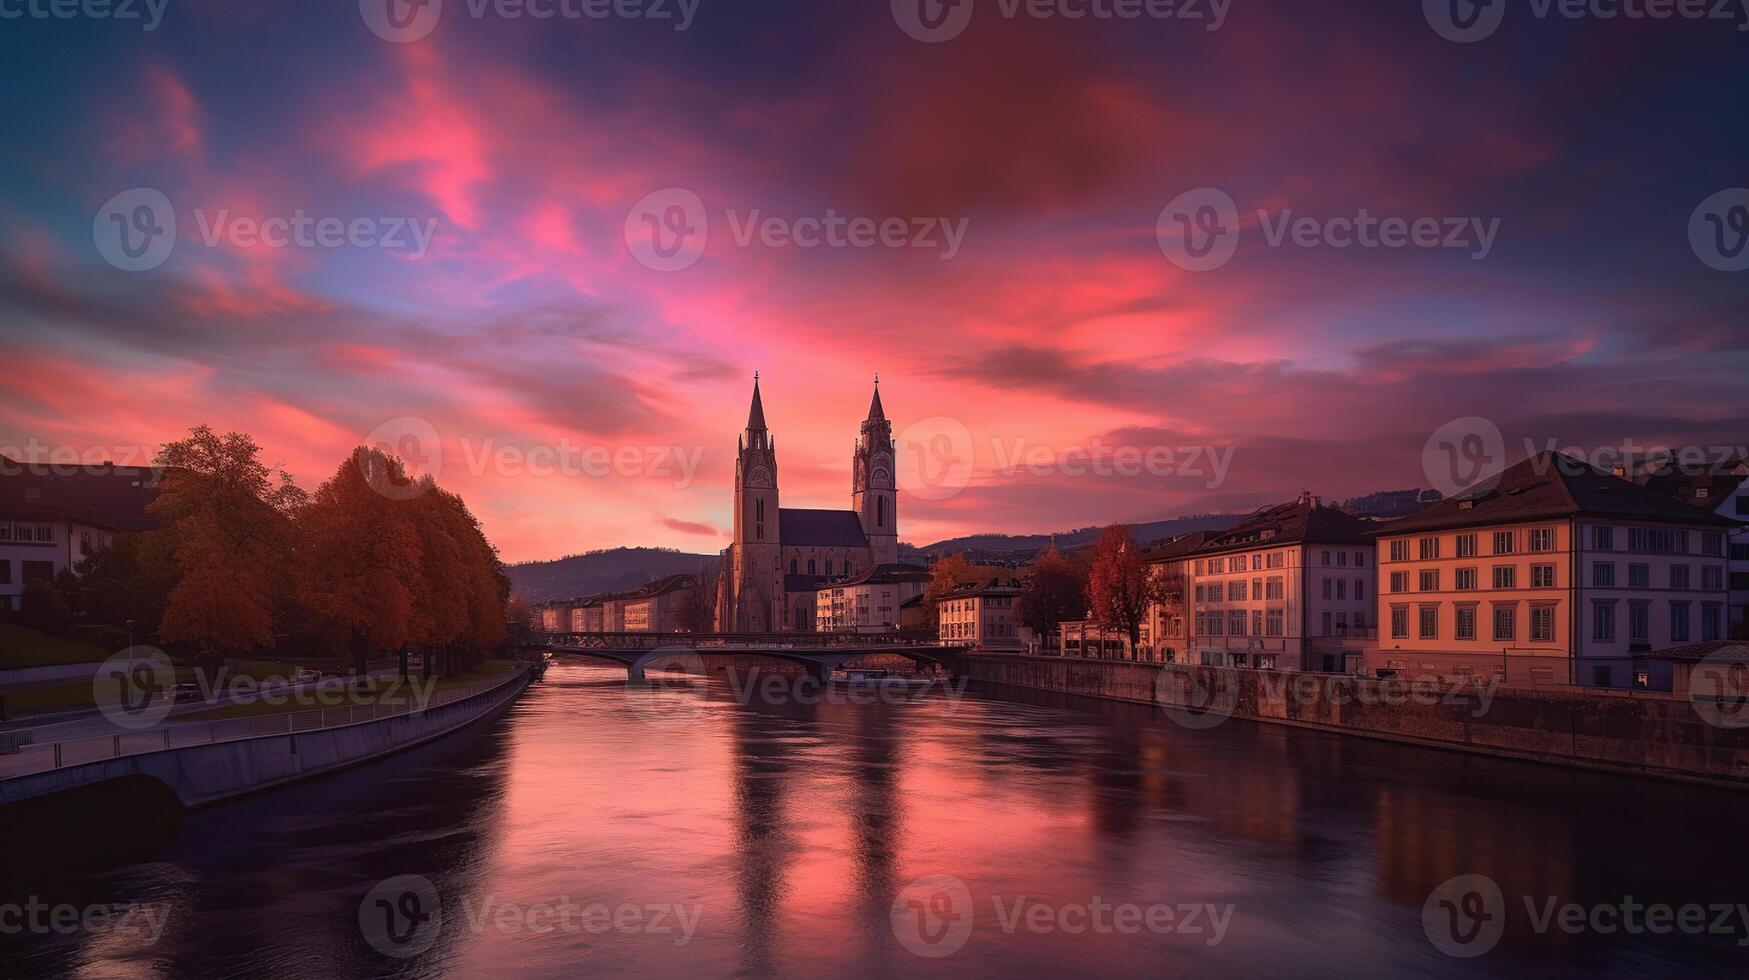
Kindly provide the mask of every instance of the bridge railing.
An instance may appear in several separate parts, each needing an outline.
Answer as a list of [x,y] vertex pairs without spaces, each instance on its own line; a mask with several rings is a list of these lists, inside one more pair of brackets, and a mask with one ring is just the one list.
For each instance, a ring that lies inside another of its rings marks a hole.
[[544,646],[559,647],[613,649],[652,649],[669,646],[706,649],[769,648],[792,649],[823,649],[876,646],[941,646],[941,642],[895,633],[668,633],[606,631],[602,632],[549,632],[538,635],[538,641]]
[[0,754],[0,780],[78,765],[193,746],[344,727],[399,715],[414,714],[485,693],[515,680],[525,668],[509,670],[503,677],[436,692],[427,699],[414,698],[317,708],[293,712],[278,712],[200,723],[177,723],[171,717],[152,729],[119,732],[110,735],[44,743],[27,743],[11,754]]

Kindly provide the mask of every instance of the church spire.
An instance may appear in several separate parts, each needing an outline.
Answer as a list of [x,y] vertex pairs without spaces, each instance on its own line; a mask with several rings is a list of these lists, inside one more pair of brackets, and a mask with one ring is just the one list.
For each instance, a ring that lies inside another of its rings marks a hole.
[[749,431],[763,430],[767,428],[760,393],[758,372],[755,372],[754,380],[755,382],[747,427]]
[[874,377],[874,392],[869,412],[868,419],[875,420],[885,420],[884,412],[880,397],[879,388],[879,378],[877,372]]

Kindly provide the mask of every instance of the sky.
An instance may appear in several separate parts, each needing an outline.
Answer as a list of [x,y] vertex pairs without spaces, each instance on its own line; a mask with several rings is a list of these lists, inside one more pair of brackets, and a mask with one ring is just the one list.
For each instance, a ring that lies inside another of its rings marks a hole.
[[[1439,453],[1671,445],[1731,448],[1749,441],[1749,272],[1735,271],[1749,200],[1749,13],[1727,20],[1564,17],[1513,4],[1489,36],[1453,41],[1438,2],[1222,2],[1168,6],[1178,17],[1103,18],[1111,2],[852,0],[627,4],[641,16],[582,16],[612,8],[474,1],[135,2],[140,19],[42,16],[44,0],[0,0],[0,364],[0,450],[140,461],[196,424],[247,432],[310,489],[362,442],[399,449],[464,496],[508,561],[629,544],[714,552],[728,543],[735,447],[758,371],[785,506],[848,507],[852,446],[876,376],[899,442],[901,538],[919,544],[976,531],[1027,533],[1258,507],[1309,490],[1326,498],[1447,483]],[[1387,217],[1433,230],[1407,243],[1348,230]]]

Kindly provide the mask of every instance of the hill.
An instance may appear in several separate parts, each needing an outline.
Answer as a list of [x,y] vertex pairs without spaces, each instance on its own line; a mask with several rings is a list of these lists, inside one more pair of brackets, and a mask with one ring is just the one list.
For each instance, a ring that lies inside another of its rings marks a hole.
[[653,548],[618,548],[570,556],[551,561],[514,564],[507,568],[515,593],[532,603],[631,589],[667,575],[685,573],[697,574],[717,557]]
[[[1028,561],[1054,539],[1059,549],[1069,551],[1092,546],[1104,527],[1093,526],[1050,534],[1015,535],[983,534],[952,538],[916,549],[921,556],[933,559],[956,553],[963,553],[973,560],[997,563]],[[1148,544],[1197,530],[1226,530],[1247,515],[1226,514],[1185,517],[1130,525],[1136,541]]]

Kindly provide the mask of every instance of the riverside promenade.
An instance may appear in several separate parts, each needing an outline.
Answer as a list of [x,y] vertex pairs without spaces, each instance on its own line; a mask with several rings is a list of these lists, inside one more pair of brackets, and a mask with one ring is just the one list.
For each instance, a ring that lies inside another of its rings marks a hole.
[[211,722],[203,726],[177,726],[156,730],[121,732],[105,738],[30,745],[10,760],[0,781],[0,805],[17,803],[112,780],[145,778],[164,784],[186,807],[196,807],[355,765],[435,739],[498,713],[525,690],[534,675],[534,664],[522,663],[502,676],[465,689],[443,692],[428,703],[365,704]]
[[976,682],[1155,705],[1166,715],[1166,723],[1201,731],[1237,719],[1448,749],[1467,753],[1749,789],[1749,714],[1738,705],[1674,694],[1560,686],[1525,687],[1361,679],[1345,675],[1312,674],[1045,656],[974,654],[957,659],[954,667]]

